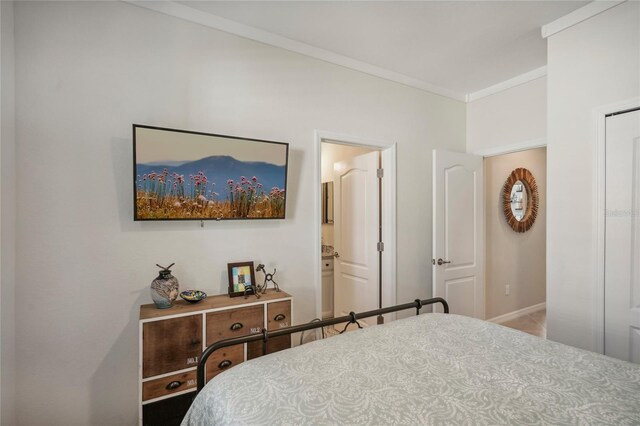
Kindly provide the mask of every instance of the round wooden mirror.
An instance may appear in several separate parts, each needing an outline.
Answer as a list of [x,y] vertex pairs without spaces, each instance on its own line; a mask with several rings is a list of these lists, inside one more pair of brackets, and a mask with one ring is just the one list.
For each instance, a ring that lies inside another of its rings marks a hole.
[[503,189],[503,209],[506,220],[513,230],[517,232],[525,232],[531,228],[536,218],[538,209],[539,199],[538,189],[535,179],[529,170],[522,168],[517,168],[510,174],[505,183]]

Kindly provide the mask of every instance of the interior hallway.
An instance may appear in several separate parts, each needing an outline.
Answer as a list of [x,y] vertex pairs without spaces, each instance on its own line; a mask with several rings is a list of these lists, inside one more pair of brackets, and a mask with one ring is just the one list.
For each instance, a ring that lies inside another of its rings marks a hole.
[[546,309],[537,311],[530,314],[526,314],[500,324],[501,325],[522,331],[542,338],[546,338]]

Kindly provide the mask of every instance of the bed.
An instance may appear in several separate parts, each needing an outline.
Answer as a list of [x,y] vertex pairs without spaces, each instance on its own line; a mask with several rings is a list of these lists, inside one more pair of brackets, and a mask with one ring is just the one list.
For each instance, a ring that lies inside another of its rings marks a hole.
[[481,320],[450,314],[428,313],[351,332],[261,357],[239,365],[217,376],[200,392],[183,421],[183,426],[222,425],[338,425],[437,424],[500,425],[507,424],[600,425],[640,425],[640,366],[546,340]]

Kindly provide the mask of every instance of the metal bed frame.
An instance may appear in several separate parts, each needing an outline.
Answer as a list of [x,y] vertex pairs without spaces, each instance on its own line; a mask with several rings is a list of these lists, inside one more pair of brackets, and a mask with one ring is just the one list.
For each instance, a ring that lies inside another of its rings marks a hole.
[[198,363],[197,370],[197,390],[195,396],[200,392],[205,385],[205,366],[208,359],[215,351],[222,348],[245,343],[262,340],[262,351],[263,355],[267,355],[267,343],[270,338],[288,335],[309,330],[343,323],[360,325],[357,320],[414,308],[416,309],[416,315],[419,315],[422,307],[431,304],[441,303],[446,314],[449,314],[449,307],[447,302],[443,298],[438,297],[423,300],[417,299],[413,302],[393,306],[359,313],[350,312],[350,315],[288,327],[272,331],[267,331],[264,327],[260,333],[221,340],[207,347],[202,354]]

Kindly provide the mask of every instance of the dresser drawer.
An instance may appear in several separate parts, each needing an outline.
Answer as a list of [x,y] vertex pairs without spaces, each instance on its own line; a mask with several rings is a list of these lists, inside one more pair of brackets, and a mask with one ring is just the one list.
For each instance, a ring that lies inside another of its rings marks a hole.
[[[287,336],[281,336],[269,339],[267,345],[267,354],[277,352],[286,349],[291,348],[291,336],[289,335]],[[262,348],[263,341],[253,342],[247,343],[247,360],[257,358],[263,355]]]
[[207,345],[211,345],[217,341],[228,338],[242,336],[250,334],[260,333],[263,327],[264,309],[264,305],[259,305],[237,309],[233,309],[206,314],[207,328]]
[[[272,302],[267,305],[267,330],[272,331],[291,326],[291,300],[277,302]],[[286,336],[281,336],[269,339],[267,345],[267,353],[271,353],[286,349],[291,347],[291,335]],[[253,359],[262,356],[262,340],[255,342],[251,342],[247,344],[247,359]]]
[[272,331],[291,326],[291,301],[286,301],[268,303],[267,307],[267,330]]
[[145,382],[143,384],[143,401],[144,401],[182,391],[196,387],[196,370],[191,371]]
[[207,361],[206,366],[206,376],[207,382],[221,372],[241,363],[244,361],[244,345],[242,344],[232,346],[219,349],[212,354]]
[[143,417],[142,426],[180,426],[183,419],[188,411],[195,396],[195,391],[147,404],[142,406]]
[[143,378],[151,377],[170,372],[196,366],[202,350],[202,314],[143,323]]
[[[267,326],[269,331],[273,331],[288,327],[292,325],[291,318],[291,303],[290,299],[285,301],[268,303],[267,308]],[[291,348],[291,335],[287,335],[285,336],[281,336],[270,339],[267,345],[267,353],[277,352],[286,349]]]

